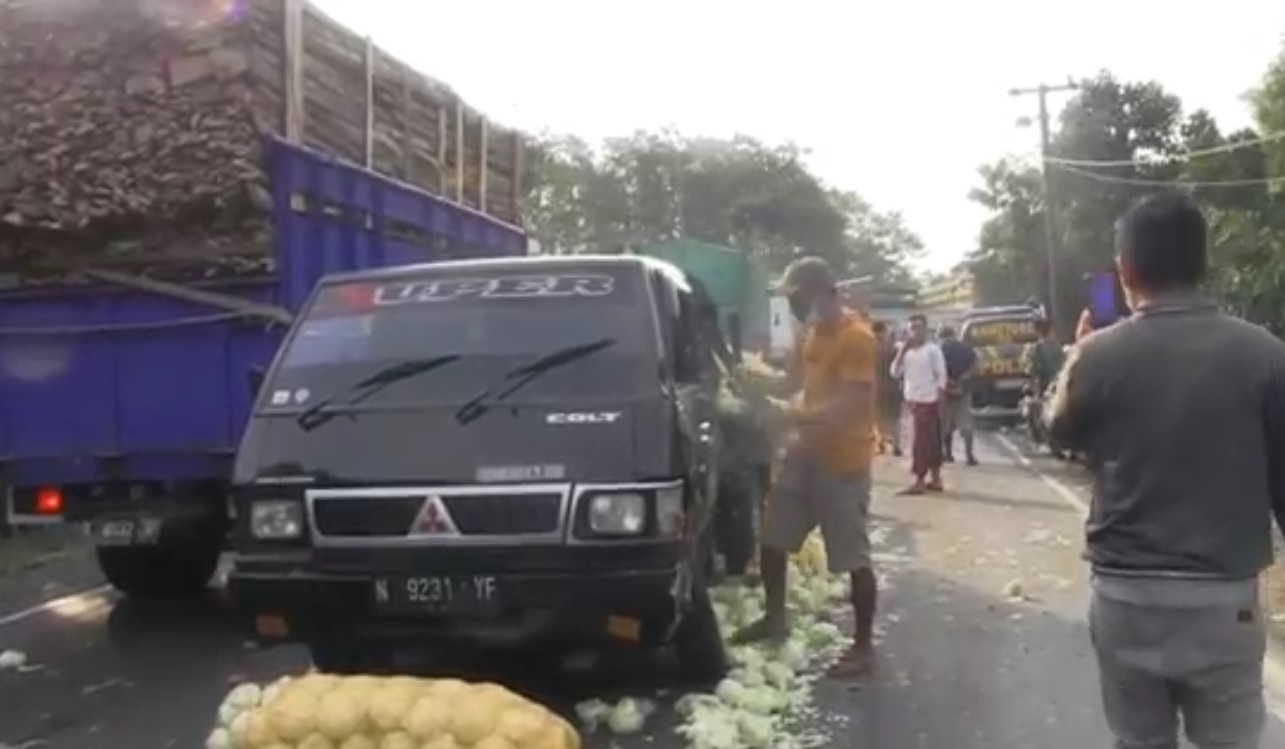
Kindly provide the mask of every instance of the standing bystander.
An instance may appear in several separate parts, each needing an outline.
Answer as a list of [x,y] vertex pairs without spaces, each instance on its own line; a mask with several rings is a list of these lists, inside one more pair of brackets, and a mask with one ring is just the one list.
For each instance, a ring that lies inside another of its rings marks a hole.
[[1116,225],[1117,265],[1134,316],[1080,339],[1059,376],[1048,418],[1053,438],[1085,454],[1095,479],[1085,552],[1093,571],[1089,630],[1098,660],[1106,719],[1120,747],[1177,748],[1179,725],[1197,748],[1251,749],[1258,746],[1265,720],[1262,682],[1266,635],[1256,577],[1273,559],[1271,522],[1285,523],[1285,344],[1263,329],[1225,314],[1197,293],[1208,266],[1207,225],[1199,209],[1184,196],[1160,195],[1137,204]]
[[977,466],[974,447],[974,431],[972,413],[972,382],[977,364],[977,353],[971,345],[957,338],[953,326],[943,325],[939,330],[939,339],[947,377],[943,431],[944,461],[954,462],[953,444],[954,432],[958,431],[964,446],[967,465]]
[[890,373],[891,364],[896,355],[896,341],[884,321],[875,321],[871,327],[876,339],[878,355],[877,372],[878,387],[877,391],[878,427],[881,439],[879,445],[880,453],[891,452],[896,456],[901,456],[901,422],[902,398],[900,382]]
[[769,496],[761,537],[760,572],[765,592],[765,616],[734,634],[733,641],[780,640],[787,636],[787,556],[800,548],[808,534],[819,525],[831,573],[849,575],[855,623],[853,647],[836,664],[831,673],[835,677],[859,675],[869,668],[873,639],[873,622],[877,598],[877,583],[872,564],[868,520],[871,491],[872,431],[877,355],[874,336],[862,318],[844,307],[838,295],[836,279],[829,265],[819,257],[806,257],[788,267],[783,282],[794,316],[807,323],[795,358],[802,385],[802,403],[785,414],[797,430]]
[[928,339],[926,316],[917,313],[909,318],[910,330],[906,341],[898,350],[890,368],[890,373],[903,382],[903,397],[910,413],[912,432],[912,471],[915,482],[901,494],[922,494],[929,491],[943,491],[941,475],[943,438],[942,431],[942,418],[947,380],[945,363],[940,346]]
[[1033,380],[1037,395],[1042,396],[1046,393],[1064,364],[1065,358],[1064,348],[1057,340],[1051,322],[1046,319],[1039,319],[1034,323],[1039,340],[1027,345],[1023,353],[1023,370]]

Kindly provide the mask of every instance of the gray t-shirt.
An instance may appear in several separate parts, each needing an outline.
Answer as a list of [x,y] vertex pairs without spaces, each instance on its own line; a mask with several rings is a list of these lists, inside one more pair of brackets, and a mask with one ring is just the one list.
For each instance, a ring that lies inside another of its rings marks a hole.
[[1098,572],[1234,579],[1253,578],[1273,560],[1271,521],[1285,522],[1285,344],[1262,328],[1220,312],[1215,305],[1191,296],[1178,296],[1141,308],[1135,316],[1089,336],[1076,345],[1058,380],[1048,419],[1053,439],[1071,449],[1085,452],[1094,478],[1092,507],[1086,530],[1086,555]]

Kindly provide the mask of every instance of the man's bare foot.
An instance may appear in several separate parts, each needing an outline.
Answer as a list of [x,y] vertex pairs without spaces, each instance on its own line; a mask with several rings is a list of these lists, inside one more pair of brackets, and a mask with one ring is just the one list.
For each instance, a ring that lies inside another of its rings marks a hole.
[[869,674],[873,669],[873,649],[869,646],[861,646],[853,644],[828,671],[827,676],[837,679],[847,679],[860,677]]
[[788,637],[788,626],[784,620],[765,616],[735,632],[731,638],[731,645],[743,645],[761,642],[776,644],[784,642]]
[[944,485],[939,481],[934,482],[930,482],[924,487],[927,492],[939,493],[944,491]]
[[902,496],[917,495],[921,495],[927,493],[927,486],[918,482],[897,493]]

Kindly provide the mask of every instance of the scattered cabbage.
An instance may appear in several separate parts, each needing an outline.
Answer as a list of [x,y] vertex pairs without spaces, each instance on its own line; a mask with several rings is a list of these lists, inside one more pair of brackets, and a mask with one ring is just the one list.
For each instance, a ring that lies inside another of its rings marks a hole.
[[[796,733],[783,730],[785,722],[807,705],[816,671],[829,665],[851,643],[835,624],[821,620],[835,602],[849,598],[847,578],[828,575],[824,546],[817,534],[813,534],[790,562],[790,603],[793,610],[792,633],[780,647],[742,646],[728,648],[732,670],[711,694],[688,694],[678,700],[674,709],[682,721],[677,730],[692,749],[787,749],[805,744]],[[712,590],[713,606],[725,636],[763,616],[762,591],[739,583],[729,583]],[[649,710],[636,711],[628,698],[614,706],[601,700],[589,700],[576,706],[577,715],[589,732],[605,725],[615,733],[631,733],[640,730]]]
[[23,668],[27,662],[27,657],[25,653],[15,650],[6,650],[0,653],[0,670],[17,670]]

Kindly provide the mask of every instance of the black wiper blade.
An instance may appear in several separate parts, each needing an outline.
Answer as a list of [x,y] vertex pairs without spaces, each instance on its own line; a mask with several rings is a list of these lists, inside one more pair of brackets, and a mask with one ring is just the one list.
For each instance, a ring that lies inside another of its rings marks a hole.
[[[533,380],[552,370],[615,345],[616,338],[604,338],[592,342],[565,347],[540,357],[522,366],[507,372],[499,382],[488,387],[467,402],[456,411],[455,418],[461,424],[467,424],[479,418],[489,410],[492,404],[501,402]],[[508,385],[500,389],[506,382]]]
[[296,420],[299,427],[307,432],[321,426],[333,419],[339,412],[326,410],[334,405],[355,405],[360,403],[394,383],[422,374],[454,362],[462,357],[457,354],[452,354],[429,358],[407,360],[390,365],[359,381],[323,399],[300,414]]

